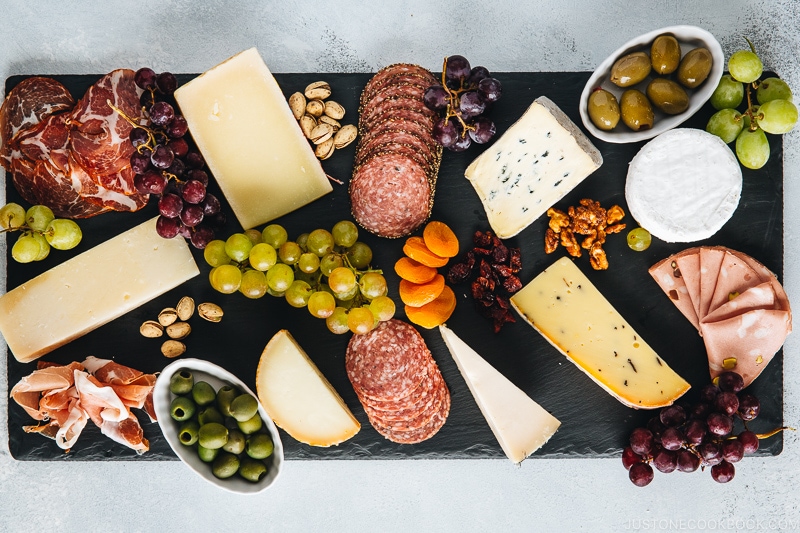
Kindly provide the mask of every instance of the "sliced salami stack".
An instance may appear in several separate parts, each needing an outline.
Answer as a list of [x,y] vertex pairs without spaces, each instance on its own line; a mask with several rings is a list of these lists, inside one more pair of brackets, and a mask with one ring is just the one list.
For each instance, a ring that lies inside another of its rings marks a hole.
[[353,336],[348,346],[346,356],[346,370],[353,387],[373,427],[388,440],[402,444],[412,444],[421,442],[434,436],[444,424],[448,416],[450,407],[450,393],[438,367],[420,334],[411,325],[395,319],[380,323],[371,333]]
[[425,68],[409,64],[395,64],[382,69],[367,83],[361,95],[359,126],[360,140],[356,149],[353,174],[350,184],[350,193],[353,216],[359,224],[369,231],[383,237],[396,238],[410,234],[428,218],[432,206],[436,179],[443,147],[434,141],[431,133],[437,115],[423,104],[423,95],[426,88],[436,83],[434,76]]
[[743,253],[722,247],[694,247],[667,258],[650,268],[649,272],[675,305],[695,327],[703,338],[708,354],[710,374],[713,379],[725,370],[732,370],[742,375],[746,387],[760,374],[783,344],[792,327],[791,309],[787,295],[774,274],[759,262]]

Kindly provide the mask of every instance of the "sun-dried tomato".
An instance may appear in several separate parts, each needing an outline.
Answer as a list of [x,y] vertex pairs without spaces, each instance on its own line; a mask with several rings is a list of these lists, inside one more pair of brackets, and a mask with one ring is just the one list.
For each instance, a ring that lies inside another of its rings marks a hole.
[[490,263],[482,259],[479,268],[479,276],[484,277],[492,277],[492,271]]

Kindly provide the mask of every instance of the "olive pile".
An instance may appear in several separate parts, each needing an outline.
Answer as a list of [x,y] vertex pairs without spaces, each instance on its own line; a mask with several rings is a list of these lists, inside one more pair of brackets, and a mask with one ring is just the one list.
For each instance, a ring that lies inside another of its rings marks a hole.
[[[689,94],[686,89],[695,89],[705,81],[711,70],[713,62],[711,52],[703,47],[694,48],[681,57],[681,48],[676,38],[669,34],[661,34],[651,43],[650,54],[644,51],[630,53],[620,58],[613,64],[609,80],[617,86],[625,89],[619,100],[609,91],[599,88],[592,92],[588,101],[588,114],[596,127],[605,131],[613,130],[621,120],[630,130],[639,131],[651,129],[655,121],[653,106],[667,115],[681,114],[689,108]],[[646,81],[651,74],[655,74],[646,85],[644,92],[633,87]]]
[[221,479],[230,478],[238,472],[243,479],[256,483],[267,474],[268,466],[266,460],[273,454],[274,444],[258,412],[258,402],[252,395],[238,391],[234,386],[226,385],[215,392],[212,386],[203,380],[195,382],[193,374],[187,370],[181,370],[171,376],[169,390],[177,396],[171,402],[170,410],[172,418],[179,423],[178,438],[183,445],[195,447],[202,462],[211,463],[213,475]]

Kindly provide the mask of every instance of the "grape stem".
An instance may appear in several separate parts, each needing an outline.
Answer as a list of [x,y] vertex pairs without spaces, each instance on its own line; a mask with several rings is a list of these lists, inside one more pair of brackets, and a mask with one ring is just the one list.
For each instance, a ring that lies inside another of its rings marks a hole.
[[449,88],[446,82],[446,70],[448,57],[446,56],[444,59],[441,77],[442,86],[448,95],[449,101],[446,109],[445,120],[454,117],[460,122],[462,127],[461,136],[466,137],[468,130],[475,130],[475,127],[467,124],[457,111],[452,110],[459,108],[460,94],[467,91],[469,89],[464,87],[464,80],[462,77],[459,81],[459,88],[454,90]]
[[796,431],[796,429],[792,427],[788,426],[784,426],[772,430],[766,433],[760,433],[756,435],[759,440],[765,439],[773,436],[783,431],[787,430]]

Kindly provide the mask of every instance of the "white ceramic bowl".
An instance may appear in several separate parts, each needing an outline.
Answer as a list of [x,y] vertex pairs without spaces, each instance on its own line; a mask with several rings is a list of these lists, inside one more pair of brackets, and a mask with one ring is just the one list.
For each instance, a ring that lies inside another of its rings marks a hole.
[[274,442],[274,452],[268,460],[268,474],[257,483],[249,482],[236,475],[227,479],[217,479],[212,472],[211,465],[200,460],[194,447],[181,444],[178,438],[179,423],[171,418],[170,405],[174,396],[169,390],[169,385],[172,375],[182,370],[189,370],[194,376],[195,381],[206,381],[216,390],[225,385],[233,385],[243,392],[249,393],[257,399],[256,395],[240,380],[219,366],[203,360],[189,358],[177,360],[166,367],[159,376],[154,389],[154,407],[160,427],[172,449],[184,463],[205,480],[225,490],[236,493],[251,494],[261,492],[273,484],[281,471],[284,458],[281,440],[275,425],[259,401],[258,411]]
[[[657,29],[634,38],[624,44],[601,63],[593,73],[583,90],[580,98],[579,111],[584,125],[591,134],[597,138],[610,143],[628,143],[650,139],[683,123],[702,107],[716,88],[724,70],[725,64],[723,51],[719,43],[712,34],[701,28],[693,26],[681,25]],[[655,121],[652,129],[636,132],[629,129],[620,121],[614,130],[602,131],[593,124],[588,114],[588,97],[595,88],[600,87],[614,94],[618,99],[626,89],[635,88],[644,92],[648,82],[655,76],[652,74],[642,82],[632,87],[620,88],[610,81],[611,68],[616,60],[630,52],[645,51],[649,54],[650,46],[656,37],[665,33],[673,34],[680,44],[682,57],[691,49],[701,46],[709,49],[713,60],[712,68],[706,81],[696,89],[688,89],[690,104],[686,111],[678,115],[667,115],[654,108]]]

